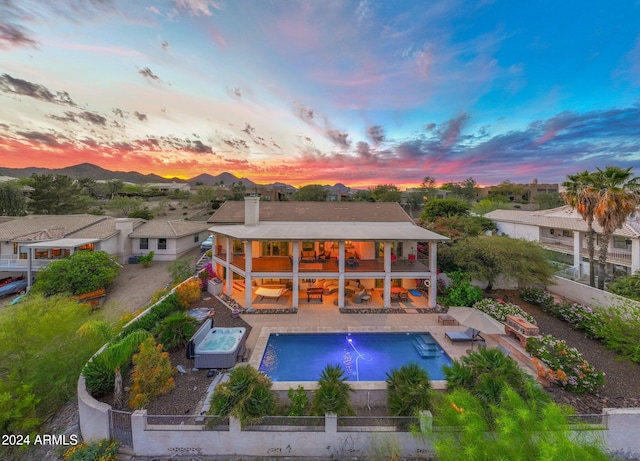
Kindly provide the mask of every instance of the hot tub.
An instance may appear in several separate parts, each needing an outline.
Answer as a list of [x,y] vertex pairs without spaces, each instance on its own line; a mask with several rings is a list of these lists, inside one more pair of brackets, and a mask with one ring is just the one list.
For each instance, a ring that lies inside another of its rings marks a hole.
[[246,333],[246,329],[242,327],[226,328],[212,327],[212,323],[211,319],[207,319],[196,333],[191,339],[187,347],[188,354],[194,359],[194,366],[197,368],[231,368],[235,365],[238,356],[243,353]]

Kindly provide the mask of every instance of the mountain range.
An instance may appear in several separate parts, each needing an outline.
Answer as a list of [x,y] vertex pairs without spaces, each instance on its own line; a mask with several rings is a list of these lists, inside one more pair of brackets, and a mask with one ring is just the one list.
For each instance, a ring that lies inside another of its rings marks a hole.
[[[29,177],[33,174],[54,174],[65,175],[75,178],[90,178],[96,180],[106,180],[117,179],[127,182],[139,184],[154,183],[187,182],[194,185],[199,184],[214,185],[219,184],[230,185],[237,182],[242,183],[248,189],[255,187],[260,185],[247,178],[240,178],[226,171],[217,175],[202,174],[186,180],[178,178],[166,178],[153,174],[143,174],[133,171],[111,171],[90,163],[84,163],[64,168],[50,169],[37,167],[17,168],[8,168],[0,167],[0,176],[6,176],[18,178],[23,177]],[[340,182],[332,186],[328,185],[323,186],[333,192],[345,192],[350,189]],[[265,186],[296,189],[294,186],[279,182],[264,185]]]

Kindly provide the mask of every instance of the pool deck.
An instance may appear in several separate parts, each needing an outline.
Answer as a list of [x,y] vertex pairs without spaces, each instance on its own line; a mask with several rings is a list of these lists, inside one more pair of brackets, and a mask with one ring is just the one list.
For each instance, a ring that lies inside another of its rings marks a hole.
[[[367,332],[429,332],[452,359],[458,359],[466,355],[471,347],[471,342],[453,343],[444,336],[446,331],[465,331],[466,327],[459,325],[443,325],[438,322],[438,314],[407,313],[401,314],[386,314],[382,313],[368,314],[341,314],[335,309],[330,309],[322,305],[309,305],[299,309],[297,314],[246,314],[241,316],[252,328],[245,345],[251,348],[250,365],[258,369],[270,333]],[[493,335],[487,335],[483,334],[488,348],[497,347],[497,338]],[[444,389],[445,381],[434,381],[433,386],[437,389]],[[274,388],[281,387],[288,389],[291,383],[274,383]],[[351,383],[366,387],[370,383]]]

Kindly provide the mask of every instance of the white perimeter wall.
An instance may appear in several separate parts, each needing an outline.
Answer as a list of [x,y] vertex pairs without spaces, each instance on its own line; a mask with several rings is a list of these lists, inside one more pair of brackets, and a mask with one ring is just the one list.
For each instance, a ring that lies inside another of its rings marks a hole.
[[554,276],[553,278],[554,284],[546,286],[547,291],[570,300],[578,303],[595,307],[599,306],[603,307],[625,303],[629,303],[636,304],[640,309],[640,303],[631,300],[627,298],[610,293],[584,284],[560,277]]

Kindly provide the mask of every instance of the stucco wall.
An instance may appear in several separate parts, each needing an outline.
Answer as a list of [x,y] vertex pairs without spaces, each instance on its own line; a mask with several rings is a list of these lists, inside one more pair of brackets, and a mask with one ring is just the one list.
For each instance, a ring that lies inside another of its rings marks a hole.
[[84,440],[98,440],[110,437],[109,426],[109,411],[112,407],[105,403],[100,402],[91,397],[86,388],[85,378],[80,376],[77,386],[79,421],[81,434]]
[[[628,299],[584,284],[560,277],[554,276],[553,278],[554,284],[546,287],[547,290],[552,293],[578,303],[591,306],[605,306],[618,304],[626,302],[631,303],[635,302]],[[640,302],[635,304],[640,308]]]

